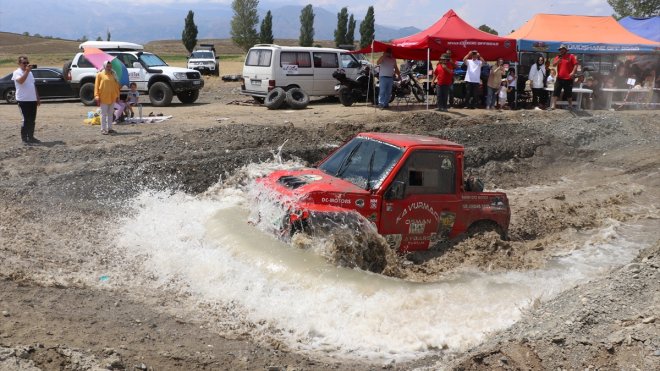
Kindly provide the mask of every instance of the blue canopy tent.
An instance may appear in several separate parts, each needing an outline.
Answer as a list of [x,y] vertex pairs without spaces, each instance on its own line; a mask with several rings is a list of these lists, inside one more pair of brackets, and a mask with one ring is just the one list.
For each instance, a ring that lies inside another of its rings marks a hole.
[[647,18],[637,18],[629,16],[620,20],[618,23],[629,31],[642,37],[653,41],[660,42],[660,16],[658,16]]

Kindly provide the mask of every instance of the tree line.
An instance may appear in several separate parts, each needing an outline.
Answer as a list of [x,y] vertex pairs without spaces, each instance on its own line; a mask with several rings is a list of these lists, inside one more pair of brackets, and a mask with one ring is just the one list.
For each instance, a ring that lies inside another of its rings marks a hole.
[[[257,43],[268,44],[273,44],[274,40],[272,28],[272,14],[269,9],[261,22],[258,32],[259,18],[257,12],[259,0],[233,0],[231,5],[234,14],[231,21],[231,38],[233,43],[246,51]],[[355,47],[355,32],[357,24],[353,14],[349,15],[347,7],[343,7],[337,15],[337,27],[334,33],[334,39],[336,47]],[[314,46],[314,14],[312,5],[308,4],[300,12],[300,32],[298,41],[300,46]],[[358,45],[362,48],[370,45],[375,38],[375,20],[374,9],[371,5],[359,27],[360,39]],[[194,13],[191,9],[185,18],[182,36],[182,41],[188,52],[192,52],[197,43],[198,30],[194,20]]]

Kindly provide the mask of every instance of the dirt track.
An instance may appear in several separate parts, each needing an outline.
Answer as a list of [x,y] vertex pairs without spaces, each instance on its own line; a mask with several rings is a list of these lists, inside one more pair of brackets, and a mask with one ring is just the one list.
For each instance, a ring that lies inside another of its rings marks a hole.
[[[101,289],[82,278],[115,263],[113,240],[116,218],[127,211],[126,203],[144,188],[187,191],[191,195],[200,194],[247,163],[270,159],[272,151],[283,144],[284,157],[296,156],[311,164],[324,156],[328,143],[339,143],[355,132],[372,130],[425,134],[448,138],[465,145],[468,170],[484,179],[488,188],[501,188],[511,195],[513,216],[509,242],[487,235],[396,262],[403,278],[415,281],[434,281],[461,270],[477,268],[484,271],[525,270],[541,267],[560,254],[583,231],[600,228],[611,222],[658,223],[660,126],[657,111],[617,112],[496,112],[455,110],[447,115],[403,105],[382,112],[366,106],[342,107],[336,102],[315,102],[303,111],[270,111],[237,94],[238,85],[210,78],[198,104],[157,109],[145,106],[144,111],[174,116],[160,124],[118,125],[116,136],[101,136],[99,128],[81,124],[89,108],[75,102],[43,104],[39,109],[36,135],[44,144],[27,148],[20,144],[18,108],[0,103],[0,199],[0,311],[0,369],[86,370],[94,367],[158,369],[375,369],[383,366],[292,351],[272,338],[257,338],[243,327],[236,331],[217,330],[204,315],[182,317],[185,298],[166,290],[156,293],[134,292],[121,288]],[[508,330],[490,335],[484,344],[459,354],[441,351],[414,362],[385,365],[392,368],[535,369],[660,369],[660,345],[658,336],[660,248],[657,231],[646,237],[651,242],[634,263],[618,267],[598,280],[570,289],[551,301],[533,304],[521,321]],[[529,186],[539,186],[540,192],[529,192]],[[142,269],[135,261],[136,279]],[[214,320],[225,320],[221,311]]]

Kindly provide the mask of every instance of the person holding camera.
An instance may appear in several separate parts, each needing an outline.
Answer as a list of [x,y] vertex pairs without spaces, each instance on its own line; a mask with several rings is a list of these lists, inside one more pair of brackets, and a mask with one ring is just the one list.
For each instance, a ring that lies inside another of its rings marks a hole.
[[551,100],[551,106],[548,110],[554,110],[555,108],[557,99],[561,94],[563,89],[564,96],[568,102],[568,110],[572,109],[572,93],[573,79],[576,75],[578,63],[576,57],[568,52],[568,48],[565,44],[561,44],[559,48],[559,54],[553,60],[552,65],[557,68],[557,75],[553,93]]
[[466,85],[466,98],[465,96],[466,104],[468,109],[474,109],[478,100],[477,93],[481,80],[481,66],[485,61],[480,55],[477,50],[473,50],[464,57],[463,61],[467,66],[465,79]]
[[12,79],[14,82],[16,91],[15,94],[18,105],[23,117],[23,122],[21,128],[21,136],[23,143],[27,145],[40,142],[34,135],[37,108],[40,104],[39,96],[36,89],[34,76],[31,72],[37,65],[31,65],[27,56],[20,56],[18,59],[18,68],[13,72]]

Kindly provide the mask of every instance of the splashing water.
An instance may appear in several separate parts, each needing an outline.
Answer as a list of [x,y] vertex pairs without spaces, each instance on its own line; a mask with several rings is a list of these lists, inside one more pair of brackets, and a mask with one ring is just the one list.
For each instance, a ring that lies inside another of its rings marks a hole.
[[[122,281],[122,274],[112,273],[112,284],[124,284],[136,290],[154,291],[163,288],[184,294],[190,299],[190,311],[209,311],[198,315],[203,318],[220,318],[232,326],[217,326],[226,332],[228,328],[249,330],[254,339],[276,339],[290,349],[337,357],[368,359],[375,362],[391,360],[403,361],[442,349],[460,351],[483,340],[487,333],[510,326],[534,300],[550,298],[579,282],[600,276],[610,268],[629,262],[654,234],[643,224],[627,225],[610,220],[604,228],[577,236],[581,248],[555,259],[542,270],[500,273],[466,272],[433,283],[415,283],[358,270],[338,267],[310,249],[299,249],[286,244],[248,224],[252,182],[248,180],[277,168],[290,168],[300,163],[249,164],[236,175],[199,196],[145,192],[134,200],[134,213],[121,224],[117,243],[129,262],[139,258],[141,270]],[[199,303],[208,303],[207,309],[200,309]]]

